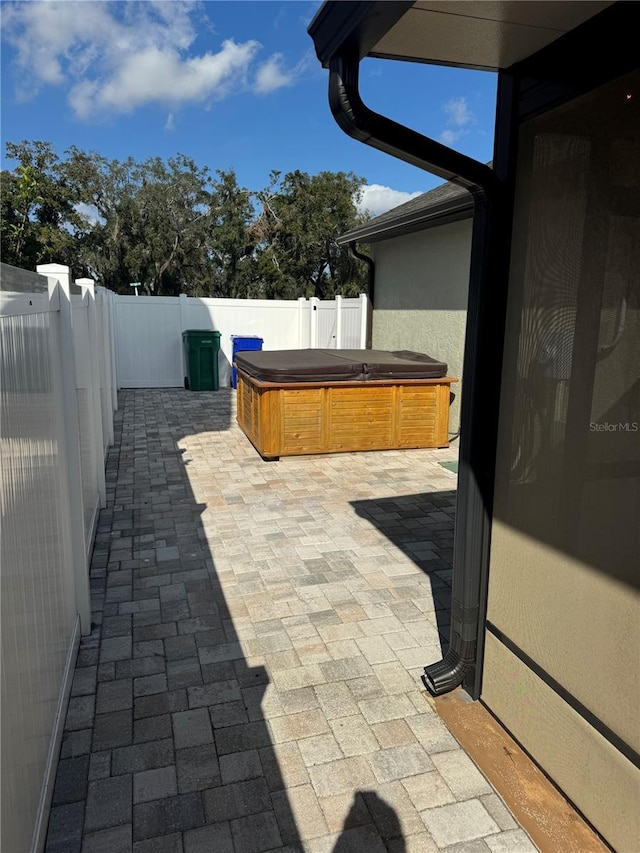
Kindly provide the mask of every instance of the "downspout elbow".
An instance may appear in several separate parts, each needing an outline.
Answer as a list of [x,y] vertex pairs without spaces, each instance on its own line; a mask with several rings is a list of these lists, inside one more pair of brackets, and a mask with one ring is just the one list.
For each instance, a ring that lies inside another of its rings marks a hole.
[[425,686],[433,695],[437,696],[449,692],[459,686],[476,664],[477,644],[477,632],[479,616],[479,608],[477,604],[459,602],[454,592],[451,609],[451,645],[446,655],[438,662],[424,668],[422,679]]
[[422,680],[426,688],[434,696],[439,696],[449,692],[461,685],[464,679],[474,664],[474,660],[463,660],[458,653],[452,649],[447,652],[443,659],[425,668],[422,676]]
[[359,92],[359,62],[357,57],[338,55],[331,59],[329,67],[329,105],[335,121],[348,136],[465,188],[475,196],[489,194],[496,188],[496,178],[492,168],[371,110],[363,102]]

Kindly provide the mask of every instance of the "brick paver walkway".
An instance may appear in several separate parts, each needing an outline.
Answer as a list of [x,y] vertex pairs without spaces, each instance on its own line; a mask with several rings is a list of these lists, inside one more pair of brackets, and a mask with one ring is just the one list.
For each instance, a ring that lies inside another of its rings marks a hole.
[[441,641],[447,636],[455,477],[437,463],[455,457],[455,450],[344,454],[263,462],[235,424],[233,391],[193,394],[181,391],[128,391],[121,394],[117,441],[108,458],[109,507],[101,514],[91,572],[95,629],[81,644],[67,719],[48,833],[47,853],[250,853],[273,851],[428,853],[432,851],[531,851],[535,848],[428,704],[419,677],[423,666],[441,657]]

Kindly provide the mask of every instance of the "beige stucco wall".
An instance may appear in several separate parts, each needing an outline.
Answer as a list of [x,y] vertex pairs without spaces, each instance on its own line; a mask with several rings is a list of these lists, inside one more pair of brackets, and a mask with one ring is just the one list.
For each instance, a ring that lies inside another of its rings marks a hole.
[[[640,597],[626,582],[613,577],[599,565],[591,565],[495,518],[492,533],[490,588],[487,618],[549,674],[632,748],[640,753]],[[638,484],[629,479],[613,483],[599,481],[599,491],[604,490],[605,500],[617,503],[619,508],[637,503]],[[609,541],[610,549],[615,548],[615,560],[624,560],[624,550],[632,550],[634,536],[626,534],[624,542]],[[600,527],[603,521],[594,514],[584,520],[592,530]]]
[[[379,349],[393,350],[408,349],[423,352],[448,363],[450,375],[461,379],[463,358],[471,244],[471,219],[461,221],[372,244],[372,254],[376,265],[375,294],[372,327],[372,347]],[[461,382],[453,387],[455,396],[450,415],[450,432],[457,432],[459,425]]]
[[[483,700],[530,753],[618,853],[636,853],[640,840],[640,774],[635,766],[491,634],[487,634],[483,686]],[[591,681],[596,683],[601,671],[594,668]]]

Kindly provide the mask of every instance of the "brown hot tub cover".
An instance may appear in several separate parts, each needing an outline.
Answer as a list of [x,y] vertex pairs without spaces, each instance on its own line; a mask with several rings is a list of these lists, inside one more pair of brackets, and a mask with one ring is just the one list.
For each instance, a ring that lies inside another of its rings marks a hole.
[[244,351],[236,354],[236,367],[252,377],[265,382],[320,382],[410,379],[433,379],[445,377],[447,372],[447,364],[438,361],[425,354],[408,351],[350,350],[335,350],[304,349],[300,350],[265,351]]
[[367,354],[367,379],[429,379],[442,378],[447,375],[448,365],[433,358],[426,354],[409,351],[398,351],[388,352],[371,350],[371,355]]

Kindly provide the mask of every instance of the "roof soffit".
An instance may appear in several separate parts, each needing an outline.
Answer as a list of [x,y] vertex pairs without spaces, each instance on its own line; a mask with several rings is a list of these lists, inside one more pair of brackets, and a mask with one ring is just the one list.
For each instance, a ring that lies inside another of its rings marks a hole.
[[[411,5],[404,2],[370,2],[364,3],[328,2],[323,5],[309,28],[321,60],[326,66],[332,56],[346,49],[373,57],[449,65],[495,71],[506,68],[532,55],[612,4],[612,0],[490,0],[418,0]],[[325,46],[320,50],[319,41]]]

